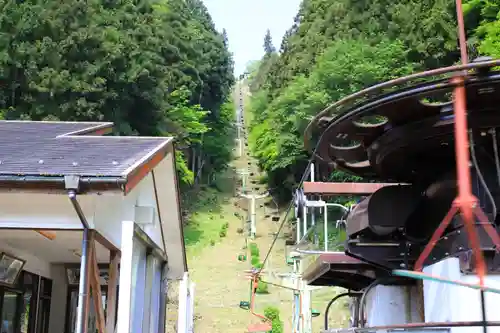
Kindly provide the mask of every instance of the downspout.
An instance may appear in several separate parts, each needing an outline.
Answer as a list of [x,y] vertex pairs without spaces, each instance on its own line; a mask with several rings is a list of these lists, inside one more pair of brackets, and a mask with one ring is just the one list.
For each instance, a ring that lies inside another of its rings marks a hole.
[[87,293],[89,285],[87,270],[88,269],[87,265],[89,252],[89,225],[81,207],[77,200],[76,195],[79,185],[80,177],[68,176],[65,179],[66,190],[68,188],[68,196],[83,227],[82,247],[79,286],[79,292],[77,314],[77,321],[75,333],[86,333],[87,329],[87,319],[88,315],[86,306],[89,296]]

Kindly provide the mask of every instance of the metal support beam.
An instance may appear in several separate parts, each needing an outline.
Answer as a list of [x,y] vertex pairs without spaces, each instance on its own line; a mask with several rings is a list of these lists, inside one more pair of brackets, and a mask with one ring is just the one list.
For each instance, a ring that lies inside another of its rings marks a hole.
[[79,295],[77,311],[76,333],[88,333],[88,316],[90,305],[90,295],[89,273],[91,261],[90,254],[90,244],[89,240],[91,232],[88,228],[84,228],[83,233],[82,248],[81,265],[80,269],[79,290]]
[[268,195],[269,197],[269,193],[267,193],[259,195],[252,194],[252,195],[248,194],[240,193],[240,197],[241,196],[250,200],[251,200],[251,225],[250,236],[251,238],[255,238],[256,234],[256,200],[262,199],[267,197]]
[[346,183],[324,182],[303,182],[303,188],[304,194],[311,194],[334,195],[369,195],[373,193],[382,187],[398,185],[404,185],[406,184],[388,183]]

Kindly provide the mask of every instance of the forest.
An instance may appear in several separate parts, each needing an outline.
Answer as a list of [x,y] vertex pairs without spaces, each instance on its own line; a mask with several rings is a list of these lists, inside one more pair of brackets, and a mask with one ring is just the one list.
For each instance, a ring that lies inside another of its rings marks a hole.
[[[249,86],[252,93],[250,111],[254,116],[250,132],[250,146],[262,169],[267,172],[270,187],[281,189],[281,196],[286,198],[302,176],[309,157],[303,148],[303,132],[311,118],[330,103],[361,89],[377,83],[419,71],[456,64],[459,59],[455,2],[448,0],[303,0],[292,25],[286,33],[278,50],[273,45],[269,31],[264,38],[264,56],[258,61],[249,64],[247,70]],[[480,56],[500,57],[500,0],[466,0],[463,6],[468,42],[468,52],[471,60]],[[340,172],[332,172],[329,181],[357,180]]]
[[231,91],[234,81],[232,56],[228,50],[228,42],[225,32],[218,33],[206,8],[201,0],[119,1],[96,0],[34,1],[2,0],[0,8],[0,119],[81,121],[114,121],[116,135],[175,136],[177,144],[177,166],[182,186],[192,184],[201,165],[212,172],[225,168],[231,157],[233,110]]

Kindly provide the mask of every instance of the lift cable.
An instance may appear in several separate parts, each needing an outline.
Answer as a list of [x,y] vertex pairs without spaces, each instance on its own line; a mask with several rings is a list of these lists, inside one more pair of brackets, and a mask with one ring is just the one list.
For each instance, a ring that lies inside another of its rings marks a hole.
[[[281,222],[271,244],[262,263],[262,266],[256,274],[256,276],[259,276],[264,268],[274,246],[277,241],[280,234],[287,220],[288,216],[294,205],[295,201],[296,193],[294,192],[293,196],[288,206],[287,205],[285,216],[283,217]],[[319,145],[322,140],[324,135],[325,135],[326,131],[321,134],[321,135],[310,158],[303,174],[297,188],[301,188],[305,181],[311,166],[315,158]]]

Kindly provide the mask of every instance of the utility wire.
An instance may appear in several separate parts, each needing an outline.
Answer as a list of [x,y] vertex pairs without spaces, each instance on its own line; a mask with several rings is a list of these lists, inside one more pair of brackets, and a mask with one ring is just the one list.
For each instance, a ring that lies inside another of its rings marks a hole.
[[[277,232],[268,250],[260,268],[256,275],[259,276],[263,269],[279,236],[287,220],[288,216],[294,205],[296,194],[295,192],[286,210],[285,216],[283,218],[280,224]],[[313,162],[317,152],[319,144],[322,140],[325,133],[323,132],[318,141],[305,169],[305,170],[297,188],[301,188],[308,174],[308,170],[310,170],[310,167]]]

